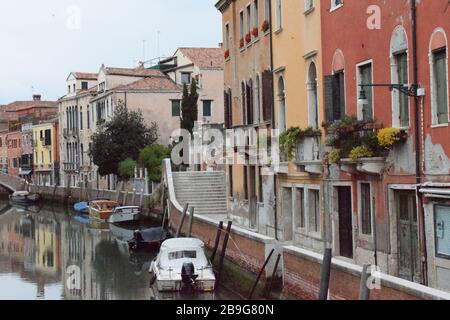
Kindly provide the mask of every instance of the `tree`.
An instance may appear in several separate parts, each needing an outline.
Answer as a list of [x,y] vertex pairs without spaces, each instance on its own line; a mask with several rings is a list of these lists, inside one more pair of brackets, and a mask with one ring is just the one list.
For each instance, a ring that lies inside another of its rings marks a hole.
[[100,176],[111,174],[119,175],[119,163],[129,158],[133,159],[137,159],[141,149],[156,142],[158,138],[158,128],[157,124],[153,122],[148,126],[146,125],[141,111],[129,111],[120,100],[112,120],[99,124],[98,131],[92,135],[92,146],[90,152],[90,156],[92,157],[94,164],[98,166]]
[[137,168],[137,163],[131,158],[127,158],[119,163],[118,169],[119,177],[124,180],[128,180],[132,177],[133,177],[136,166]]
[[197,90],[197,84],[195,79],[193,79],[189,91],[186,84],[184,84],[183,89],[183,94],[181,106],[181,128],[187,130],[192,134],[195,123],[198,118],[198,100],[199,96]]
[[162,164],[163,159],[170,158],[171,153],[171,149],[159,144],[153,144],[141,150],[139,157],[139,164],[144,167],[148,170],[149,180],[156,182],[161,180]]

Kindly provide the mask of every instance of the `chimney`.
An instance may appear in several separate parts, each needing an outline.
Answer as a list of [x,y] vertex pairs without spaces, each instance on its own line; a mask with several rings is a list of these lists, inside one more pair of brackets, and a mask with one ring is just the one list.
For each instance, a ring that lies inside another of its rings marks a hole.
[[41,101],[41,95],[37,94],[34,94],[33,97],[33,101]]
[[223,48],[223,42],[220,42],[218,45],[219,48]]

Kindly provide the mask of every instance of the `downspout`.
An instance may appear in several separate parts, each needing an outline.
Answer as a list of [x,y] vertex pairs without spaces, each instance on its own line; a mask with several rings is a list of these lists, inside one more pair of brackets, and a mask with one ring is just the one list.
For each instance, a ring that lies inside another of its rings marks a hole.
[[419,99],[417,95],[417,90],[419,86],[418,75],[418,56],[417,33],[417,11],[416,0],[411,0],[412,35],[413,65],[413,86],[415,95],[414,96],[414,118],[416,154],[416,191],[418,202],[418,208],[417,208],[420,239],[420,249],[422,268],[422,281],[425,286],[428,283],[427,278],[428,271],[427,270],[426,234],[425,228],[423,204],[423,198],[419,191],[422,182],[421,173],[421,161],[420,124],[419,117],[420,113],[419,106],[420,106]]
[[[269,17],[270,33],[269,37],[270,41],[269,46],[270,62],[270,70],[272,74],[272,96],[273,98],[271,112],[271,120],[272,130],[276,129],[275,128],[275,100],[273,72],[274,70],[273,47],[273,39],[272,6],[272,1],[269,1]],[[278,224],[277,207],[278,199],[277,180],[277,176],[275,173],[274,178],[274,225],[275,239],[278,240]]]

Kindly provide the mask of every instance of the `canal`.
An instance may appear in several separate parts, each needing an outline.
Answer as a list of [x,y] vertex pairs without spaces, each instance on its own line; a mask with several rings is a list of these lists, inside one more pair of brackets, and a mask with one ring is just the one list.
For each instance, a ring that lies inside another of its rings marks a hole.
[[[25,208],[11,205],[3,196],[0,200],[0,300],[148,300],[152,298],[149,286],[150,276],[147,270],[157,252],[130,253],[126,242],[137,228],[151,227],[156,223],[151,221],[140,222],[138,226],[93,225],[66,209],[56,206],[33,207]],[[220,286],[213,296],[218,300],[241,299],[238,295]]]

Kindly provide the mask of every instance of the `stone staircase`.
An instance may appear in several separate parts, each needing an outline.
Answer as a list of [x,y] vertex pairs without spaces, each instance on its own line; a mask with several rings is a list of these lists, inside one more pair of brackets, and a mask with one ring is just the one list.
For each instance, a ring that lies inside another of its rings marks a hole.
[[173,179],[176,198],[180,205],[184,207],[187,202],[189,206],[195,208],[195,214],[212,215],[227,215],[227,201],[226,180],[225,173],[221,171],[215,171],[211,172],[173,172]]

